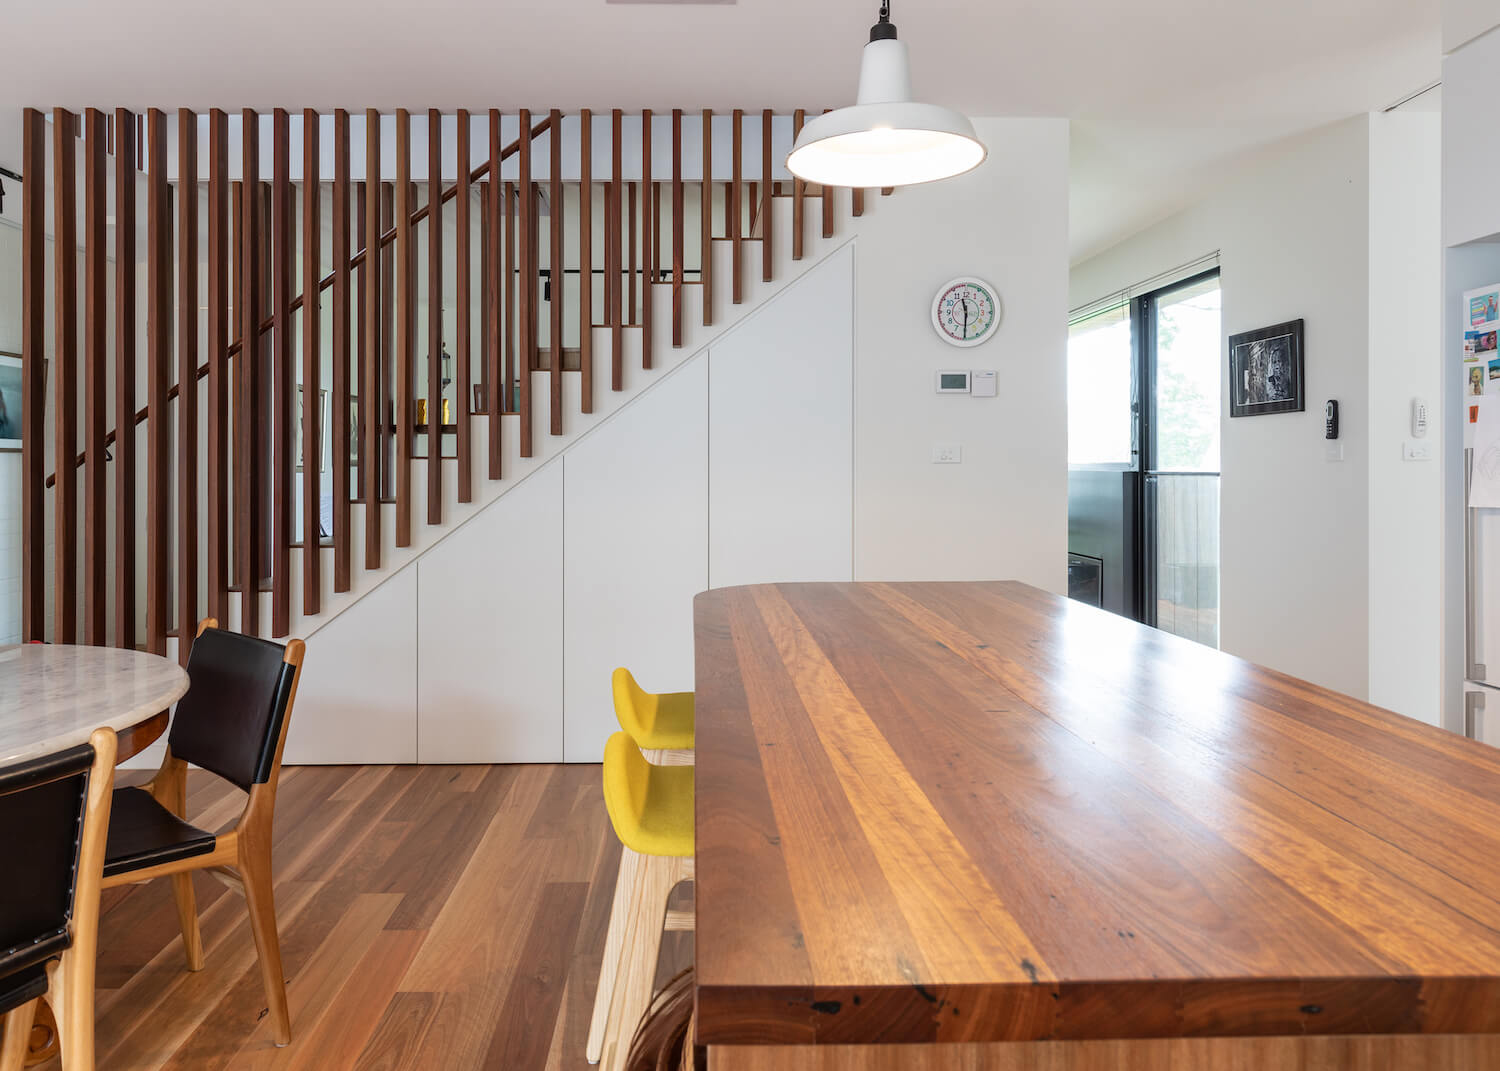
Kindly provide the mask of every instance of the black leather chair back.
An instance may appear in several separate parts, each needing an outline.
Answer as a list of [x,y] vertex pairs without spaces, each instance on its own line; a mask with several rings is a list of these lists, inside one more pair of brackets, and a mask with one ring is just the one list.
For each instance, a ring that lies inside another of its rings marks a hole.
[[82,825],[86,806],[89,771],[94,759],[94,749],[86,744],[59,753],[0,769],[0,849],[6,858],[0,870],[0,980],[56,956],[70,945],[69,923],[72,915]]
[[189,688],[178,704],[168,741],[173,755],[221,776],[246,791],[270,778],[278,741],[289,704],[297,668],[284,662],[285,647],[252,636],[211,628],[196,637],[188,662]]

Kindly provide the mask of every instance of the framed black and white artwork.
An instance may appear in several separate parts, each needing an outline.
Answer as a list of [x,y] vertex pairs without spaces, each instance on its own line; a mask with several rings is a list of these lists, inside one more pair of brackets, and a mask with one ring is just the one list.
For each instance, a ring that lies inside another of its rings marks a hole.
[[1235,417],[1304,411],[1304,321],[1300,319],[1258,330],[1230,336],[1229,343],[1230,416]]

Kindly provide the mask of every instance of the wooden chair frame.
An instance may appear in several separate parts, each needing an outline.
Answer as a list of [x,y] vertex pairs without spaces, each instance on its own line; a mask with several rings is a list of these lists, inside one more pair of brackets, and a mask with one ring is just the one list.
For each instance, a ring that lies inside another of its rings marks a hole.
[[117,734],[107,727],[94,730],[89,739],[95,755],[89,773],[75,882],[71,922],[72,944],[47,966],[48,988],[46,995],[7,1012],[3,1020],[4,1037],[0,1044],[0,1070],[19,1071],[29,1055],[30,1038],[39,1000],[45,999],[53,1011],[63,1071],[92,1071],[94,1064],[94,990],[101,883],[114,782]]
[[[277,1046],[283,1046],[290,1042],[290,1025],[275,913],[272,866],[272,844],[275,801],[287,730],[294,706],[305,649],[304,641],[295,638],[286,645],[283,662],[296,668],[278,736],[270,775],[264,783],[252,785],[244,809],[232,830],[216,833],[213,851],[103,878],[104,889],[171,876],[189,971],[202,970],[204,957],[191,872],[204,869],[246,899],[263,982]],[[164,807],[185,821],[187,762],[173,755],[169,747],[160,769],[144,788]],[[215,618],[204,618],[196,634],[218,626]]]

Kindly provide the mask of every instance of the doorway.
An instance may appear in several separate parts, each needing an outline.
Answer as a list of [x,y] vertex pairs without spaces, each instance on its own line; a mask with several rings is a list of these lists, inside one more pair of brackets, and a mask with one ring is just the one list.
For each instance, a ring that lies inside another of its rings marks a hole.
[[1139,294],[1129,294],[1087,309],[1070,323],[1068,366],[1069,438],[1069,573],[1087,570],[1092,582],[1074,588],[1084,600],[1203,644],[1219,645],[1219,483],[1222,333],[1218,268]]

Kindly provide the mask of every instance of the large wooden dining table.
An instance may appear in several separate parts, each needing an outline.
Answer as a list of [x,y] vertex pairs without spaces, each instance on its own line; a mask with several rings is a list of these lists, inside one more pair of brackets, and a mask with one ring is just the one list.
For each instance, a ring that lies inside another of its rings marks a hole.
[[1084,1069],[1414,1068],[1450,1071],[1500,1067],[1500,781],[1499,750],[1020,583],[773,584],[707,591],[696,600],[696,1035],[713,1071]]

